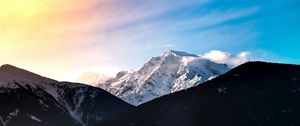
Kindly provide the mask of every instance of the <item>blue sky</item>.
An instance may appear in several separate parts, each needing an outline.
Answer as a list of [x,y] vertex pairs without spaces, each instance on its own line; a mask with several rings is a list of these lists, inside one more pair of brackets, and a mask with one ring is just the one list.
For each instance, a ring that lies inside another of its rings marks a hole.
[[255,0],[248,1],[242,0],[140,0],[93,0],[88,2],[84,0],[43,0],[28,0],[21,3],[5,2],[0,4],[0,8],[5,8],[0,15],[0,23],[6,26],[0,32],[0,64],[11,64],[55,79],[72,81],[77,76],[86,71],[92,71],[112,75],[121,70],[138,69],[150,58],[156,56],[169,49],[179,50],[198,55],[202,55],[213,50],[223,51],[233,55],[248,52],[252,60],[260,60],[285,63],[300,64],[300,0],[271,0],[267,1]]
[[[231,2],[233,1],[217,1],[213,2],[207,6],[211,10],[217,9],[227,10],[234,9],[238,10],[253,7],[258,9],[256,12],[250,15],[238,18],[239,19],[231,20],[215,27],[230,26],[238,26],[237,32],[243,32],[243,30],[249,30],[243,35],[237,34],[240,37],[245,37],[244,40],[239,41],[237,45],[226,44],[222,45],[224,47],[217,47],[217,49],[224,50],[230,52],[235,52],[245,50],[252,52],[253,59],[268,60],[276,62],[293,63],[300,64],[300,50],[299,46],[300,42],[300,1],[294,0],[280,0],[264,1],[254,0],[250,2],[240,1]],[[229,32],[233,36],[237,35],[233,32]],[[234,40],[228,40],[234,43]]]
[[[141,13],[148,13],[152,11],[157,11],[157,13],[151,14],[140,19],[132,21],[114,29],[124,35],[129,36],[123,41],[130,41],[131,45],[132,57],[137,58],[139,62],[133,61],[128,63],[136,66],[150,57],[157,55],[168,48],[185,51],[191,53],[198,54],[202,54],[211,50],[220,50],[235,54],[244,51],[250,51],[252,60],[264,60],[268,61],[290,63],[299,64],[300,62],[300,13],[300,2],[296,0],[275,0],[267,1],[253,0],[249,1],[239,0],[234,1],[226,0],[207,0],[203,1],[191,0],[181,3],[176,4],[177,0],[173,1],[167,1],[157,2],[156,6],[149,4],[145,5],[143,2],[139,3],[134,3],[133,7],[140,6],[146,6],[147,10],[140,9]],[[116,32],[111,32],[112,38]],[[119,37],[119,42],[125,37]],[[130,53],[129,51],[123,54]],[[121,56],[127,58],[126,56]]]
[[260,13],[256,16],[257,20],[256,30],[261,34],[257,39],[256,43],[255,48],[262,49],[271,53],[272,60],[282,62],[291,63],[295,63],[299,64],[300,62],[300,23],[300,1],[295,1],[290,0],[288,1],[277,1],[273,3],[265,4],[262,5],[262,9]]

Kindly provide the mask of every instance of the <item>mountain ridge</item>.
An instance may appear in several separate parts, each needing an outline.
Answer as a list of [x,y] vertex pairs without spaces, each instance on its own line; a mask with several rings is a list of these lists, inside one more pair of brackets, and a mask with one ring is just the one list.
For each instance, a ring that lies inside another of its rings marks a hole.
[[0,79],[10,81],[8,80],[19,79],[19,80],[21,79],[25,81],[27,80],[30,81],[30,80],[33,81],[37,81],[46,80],[54,82],[58,82],[56,80],[41,76],[42,75],[37,74],[21,68],[19,68],[15,66],[9,64],[5,64],[0,66]]
[[[0,100],[1,104],[0,111],[0,125],[12,125],[16,124],[17,126],[23,123],[33,125],[43,126],[54,125],[59,125],[63,124],[63,120],[65,120],[67,125],[71,125],[92,126],[99,122],[109,118],[120,112],[132,107],[132,106],[109,93],[99,88],[77,83],[61,82],[46,78],[26,70],[10,65],[3,65],[0,69],[0,92],[1,96]],[[14,112],[19,114],[21,116],[9,116]],[[57,114],[61,113],[63,117],[58,116]],[[5,108],[10,108],[8,112]],[[18,121],[13,121],[16,119],[21,119]],[[27,105],[32,104],[32,107]]]
[[109,126],[118,125],[129,126],[140,125],[146,126],[183,125],[187,126],[206,125],[223,125],[227,126],[238,125],[243,125],[248,126],[257,125],[268,126],[299,125],[300,107],[300,65],[277,64],[261,62],[250,62],[239,66],[220,76],[214,79],[192,88],[180,91],[161,97],[140,105],[134,110],[128,111],[120,115],[116,118],[100,124],[99,125]]

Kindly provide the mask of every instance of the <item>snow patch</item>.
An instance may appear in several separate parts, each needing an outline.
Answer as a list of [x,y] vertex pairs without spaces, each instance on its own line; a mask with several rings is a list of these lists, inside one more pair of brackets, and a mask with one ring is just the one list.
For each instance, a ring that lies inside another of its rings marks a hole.
[[226,94],[227,92],[227,88],[225,87],[218,87],[217,90],[220,94],[221,93]]
[[208,78],[208,80],[212,80],[218,76],[212,76]]
[[68,111],[71,116],[81,124],[81,125],[86,126],[86,124],[82,121],[83,115],[79,110],[79,109],[85,98],[84,93],[85,91],[87,91],[82,88],[80,88],[76,93],[73,98],[74,107],[70,106],[68,103],[67,104],[65,100],[64,103],[65,104]]
[[35,116],[31,114],[30,115],[28,114],[24,114],[26,115],[32,119],[33,120],[39,122],[43,122]]
[[0,116],[0,120],[2,125],[4,126],[8,126],[5,124],[7,124],[9,120],[3,121],[5,120],[1,117],[3,116]]
[[11,112],[6,116],[6,120],[4,120],[4,119],[1,115],[0,117],[0,121],[3,126],[7,126],[7,123],[14,117],[18,116],[19,110],[19,109],[14,110],[16,111]]
[[19,109],[17,109],[13,112],[9,113],[10,118],[11,117],[14,117],[18,115],[19,111]]
[[49,106],[41,100],[39,100],[40,105],[42,105],[44,109],[45,106],[45,108],[49,108]]

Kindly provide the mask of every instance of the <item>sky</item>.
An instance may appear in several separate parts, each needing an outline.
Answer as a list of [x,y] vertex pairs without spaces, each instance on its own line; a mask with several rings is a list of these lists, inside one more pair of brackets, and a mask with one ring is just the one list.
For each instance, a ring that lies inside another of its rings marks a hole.
[[51,78],[59,80],[74,81],[77,76],[86,71],[92,71],[112,76],[119,71],[139,68],[149,59],[154,56],[158,56],[163,52],[169,49],[178,50],[200,55],[215,52],[223,52],[229,55],[240,55],[246,52],[251,60],[260,60],[285,63],[300,64],[300,0],[271,0],[267,1],[255,0],[248,1],[240,0],[158,0],[42,0],[0,0],[0,64],[11,64]]

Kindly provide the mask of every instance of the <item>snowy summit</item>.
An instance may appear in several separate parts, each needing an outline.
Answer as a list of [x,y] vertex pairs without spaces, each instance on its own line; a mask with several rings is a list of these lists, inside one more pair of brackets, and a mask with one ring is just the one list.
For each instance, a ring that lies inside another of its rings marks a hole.
[[189,88],[215,77],[228,71],[230,69],[224,64],[218,64],[200,56],[195,55],[180,51],[168,50],[157,57],[153,57],[138,70],[134,71],[126,72],[119,72],[115,78],[110,79],[104,83],[98,85],[102,88],[106,90],[119,97],[125,101],[136,106],[140,104],[144,103],[158,97],[174,92]]

